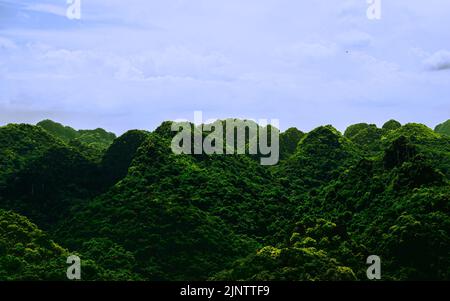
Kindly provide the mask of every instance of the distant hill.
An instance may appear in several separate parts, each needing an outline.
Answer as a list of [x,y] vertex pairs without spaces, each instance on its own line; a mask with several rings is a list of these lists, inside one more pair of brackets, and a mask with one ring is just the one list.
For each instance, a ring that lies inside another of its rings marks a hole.
[[282,159],[286,159],[287,158],[294,153],[297,147],[297,145],[305,134],[297,129],[298,128],[290,128],[285,131],[286,132],[280,133],[280,155]]
[[35,126],[23,124],[8,124],[10,125],[0,127],[0,188],[1,188],[6,176],[18,171],[24,167],[30,159],[36,159],[52,146],[60,146],[64,143],[41,128]]
[[[96,192],[101,188],[99,180],[100,168],[95,161],[79,149],[64,142],[40,127],[26,124],[10,124],[0,128],[0,208],[10,209],[32,218],[34,222],[39,222],[40,226],[48,226],[64,216],[74,204]],[[100,157],[101,153],[98,153],[95,157]]]
[[402,126],[400,122],[390,119],[392,120],[387,121],[382,127],[382,129],[389,131],[398,129],[399,128]]
[[349,126],[345,131],[344,136],[356,144],[369,153],[377,152],[381,150],[381,136],[389,130],[385,129],[389,127],[389,126],[384,125],[382,129],[378,128],[375,124],[360,123]]
[[445,135],[450,136],[450,120],[447,120],[447,121],[443,123],[436,126],[435,131],[436,132],[440,134],[441,134]]
[[153,131],[131,130],[117,138],[104,130],[78,131],[51,121],[42,121],[40,125],[12,124],[0,128],[0,280],[64,279],[66,249],[78,251],[84,263],[83,280],[343,280],[366,280],[367,256],[373,254],[382,257],[382,280],[450,280],[450,137],[439,133],[446,129],[445,124],[438,127],[436,132],[421,123],[401,124],[391,119],[382,128],[366,123],[353,124],[342,134],[331,125],[321,126],[307,133],[292,128],[280,134],[281,159],[277,165],[264,166],[252,155],[175,154],[171,148],[173,131],[169,120]]
[[112,144],[106,151],[101,162],[106,184],[113,184],[127,175],[129,167],[136,154],[138,149],[149,136],[149,132],[138,130],[131,130],[114,140]]
[[92,130],[76,130],[72,128],[50,120],[44,120],[36,124],[41,127],[51,134],[57,137],[65,142],[76,141],[86,144],[86,145],[100,149],[105,149],[111,145],[116,136],[114,133],[107,132],[103,129],[99,128]]

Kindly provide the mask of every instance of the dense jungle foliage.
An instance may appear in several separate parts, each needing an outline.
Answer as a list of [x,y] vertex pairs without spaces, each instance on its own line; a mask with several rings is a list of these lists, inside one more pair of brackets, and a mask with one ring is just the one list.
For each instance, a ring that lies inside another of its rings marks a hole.
[[[349,126],[343,135],[330,125],[319,127],[307,133],[291,128],[280,134],[280,162],[273,166],[262,166],[256,155],[175,155],[170,148],[172,139],[171,122],[165,122],[153,132],[131,130],[118,137],[102,129],[78,131],[46,119],[36,125],[12,124],[0,127],[0,280],[66,280],[67,256],[74,253],[82,259],[82,280],[366,280],[366,257],[376,254],[382,259],[382,280],[450,280],[450,120],[437,126],[434,131],[424,125],[412,123],[402,125],[393,119],[380,127],[363,123]],[[255,137],[248,137],[247,147]]]

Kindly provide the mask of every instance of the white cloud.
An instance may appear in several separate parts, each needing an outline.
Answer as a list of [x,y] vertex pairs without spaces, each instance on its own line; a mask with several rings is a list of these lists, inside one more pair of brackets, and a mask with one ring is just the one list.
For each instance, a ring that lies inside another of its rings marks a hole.
[[434,53],[423,61],[424,66],[429,70],[434,71],[450,70],[450,51],[445,50],[441,50]]
[[338,43],[346,47],[357,48],[361,48],[368,47],[372,43],[373,37],[369,34],[365,32],[354,30],[352,30],[338,35],[337,38]]
[[65,1],[61,1],[61,5],[57,5],[41,3],[27,5],[24,9],[26,10],[43,13],[56,15],[62,17],[66,17],[66,12],[67,8],[65,3],[63,2]]
[[[92,116],[91,124],[95,125],[101,115],[119,131],[132,127],[144,127],[150,119],[153,125],[167,118],[187,117],[184,113],[198,109],[215,110],[212,117],[245,115],[271,118],[274,113],[282,120],[282,126],[294,125],[307,129],[322,123],[336,123],[337,127],[355,119],[371,122],[394,117],[391,104],[398,104],[394,113],[411,121],[438,120],[449,114],[442,107],[448,106],[450,72],[421,72],[422,62],[431,70],[445,70],[448,56],[445,51],[431,55],[428,49],[449,49],[450,33],[444,16],[447,0],[413,1],[384,1],[383,19],[378,22],[369,22],[366,17],[367,3],[363,0],[330,1],[326,0],[305,1],[287,0],[234,0],[220,1],[198,0],[135,0],[131,1],[109,0],[83,1],[83,19],[79,23],[53,16],[64,16],[67,5],[65,0],[45,0],[46,4],[33,4],[32,0],[25,1],[15,16],[21,12],[29,14],[29,18],[10,18],[3,21],[0,30],[0,102],[22,102],[28,108],[71,113],[74,120],[81,120],[82,116]],[[118,123],[110,114],[123,116]],[[430,104],[423,108],[423,99]],[[19,109],[11,106],[9,112]]]
[[226,57],[217,52],[197,52],[185,47],[170,47],[159,50],[147,51],[137,53],[121,54],[113,52],[98,50],[79,50],[57,49],[38,44],[29,46],[30,54],[35,57],[36,61],[33,65],[38,65],[38,69],[52,70],[55,76],[67,75],[69,77],[98,76],[115,78],[121,80],[143,80],[155,77],[186,77],[209,80],[220,80],[228,77],[226,68],[230,63]]
[[8,49],[6,50],[13,49],[17,49],[17,47],[16,43],[15,43],[9,39],[5,38],[0,36],[0,50],[3,49]]
[[337,52],[337,45],[332,43],[313,42],[311,43],[302,42],[298,42],[291,45],[283,47],[279,47],[275,52],[275,55],[283,61],[289,63],[297,63],[306,62],[312,59],[318,59],[316,60],[325,59],[334,56]]

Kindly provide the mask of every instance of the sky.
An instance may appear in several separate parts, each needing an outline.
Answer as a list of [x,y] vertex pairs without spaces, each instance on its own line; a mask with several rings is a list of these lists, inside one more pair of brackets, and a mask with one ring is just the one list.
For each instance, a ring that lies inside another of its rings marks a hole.
[[381,0],[381,19],[374,20],[367,17],[368,3],[364,0],[80,0],[81,19],[67,18],[68,0],[46,0],[22,1],[0,0],[0,125],[11,123],[34,123],[47,118],[78,128],[104,128],[119,134],[134,128],[152,130],[165,120],[193,119],[195,111],[202,111],[204,119],[229,117],[259,119],[278,119],[282,130],[294,126],[306,132],[320,125],[331,124],[342,131],[350,124],[365,122],[380,125],[391,118],[403,123],[418,122],[432,127],[450,118],[450,0]]

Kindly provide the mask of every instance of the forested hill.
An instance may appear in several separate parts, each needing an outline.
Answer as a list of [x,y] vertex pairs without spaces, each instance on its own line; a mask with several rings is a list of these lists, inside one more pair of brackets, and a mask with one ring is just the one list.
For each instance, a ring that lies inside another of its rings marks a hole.
[[0,280],[64,280],[66,275],[66,259],[69,254],[80,255],[84,280],[366,280],[366,258],[370,255],[381,256],[383,280],[450,280],[450,120],[439,125],[433,130],[421,124],[411,123],[403,125],[393,119],[380,127],[364,123],[352,125],[342,134],[329,124],[305,133],[293,127],[280,134],[280,163],[274,166],[262,166],[254,155],[176,155],[171,150],[171,122],[165,122],[153,132],[131,130],[119,137],[102,129],[78,131],[47,119],[35,125],[15,124],[0,127]]
[[435,131],[440,134],[450,136],[450,120],[449,120],[445,122],[436,126]]
[[43,120],[36,124],[49,133],[65,142],[69,145],[82,150],[85,152],[89,153],[94,157],[100,155],[100,153],[110,146],[116,137],[115,133],[108,132],[103,129],[99,128],[92,130],[76,130],[71,127],[60,124],[51,120]]

